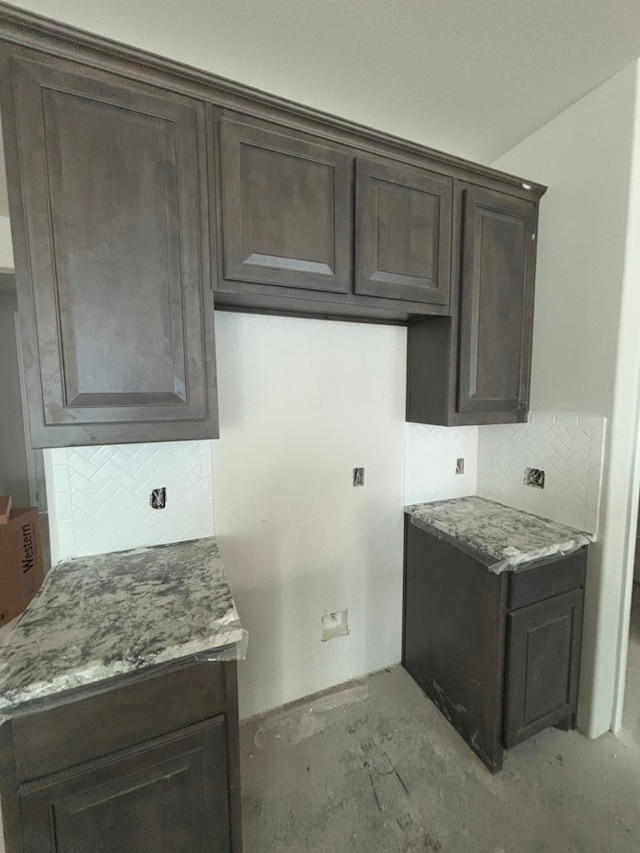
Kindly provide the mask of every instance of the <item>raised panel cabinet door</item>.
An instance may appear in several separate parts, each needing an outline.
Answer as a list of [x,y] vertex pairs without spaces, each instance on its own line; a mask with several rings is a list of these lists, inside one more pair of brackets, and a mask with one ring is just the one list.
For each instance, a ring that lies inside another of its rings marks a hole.
[[451,257],[452,203],[452,179],[401,163],[371,161],[358,158],[356,170],[356,293],[392,299],[445,305],[449,303]]
[[352,273],[352,238],[351,157],[342,150],[317,144],[292,131],[290,135],[223,117],[220,128],[224,280],[340,292],[350,292]]
[[16,262],[31,429],[35,446],[217,437],[213,305],[209,264],[205,104],[63,60],[38,61],[33,54],[7,49],[3,57],[2,114]]
[[576,711],[579,670],[583,598],[582,590],[578,589],[508,613],[508,647],[505,708],[504,746],[509,748],[549,726],[572,718]]
[[525,412],[528,405],[532,327],[535,250],[536,203],[480,188],[475,187],[465,190],[464,204],[460,331],[458,377],[458,412]]
[[135,749],[102,758],[56,775],[23,785],[19,793],[22,822],[22,853],[159,853],[230,853],[230,842],[226,742],[226,727],[222,716],[145,744]]

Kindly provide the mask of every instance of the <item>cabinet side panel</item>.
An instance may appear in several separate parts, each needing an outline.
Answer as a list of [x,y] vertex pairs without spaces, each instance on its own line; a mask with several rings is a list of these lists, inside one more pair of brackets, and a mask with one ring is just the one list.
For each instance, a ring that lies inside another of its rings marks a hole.
[[409,524],[407,528],[403,641],[403,665],[486,765],[493,771],[500,769],[502,762],[502,703],[504,654],[506,582],[454,547]]
[[226,725],[228,768],[229,821],[231,837],[230,853],[242,853],[243,849],[242,836],[242,822],[240,756],[240,741],[238,703],[237,661],[231,661],[223,663],[224,669],[226,708]]
[[409,422],[443,425],[449,425],[451,421],[450,403],[451,399],[451,368],[455,364],[454,319],[447,317],[424,320],[411,325],[408,330],[407,347],[407,385],[406,418]]

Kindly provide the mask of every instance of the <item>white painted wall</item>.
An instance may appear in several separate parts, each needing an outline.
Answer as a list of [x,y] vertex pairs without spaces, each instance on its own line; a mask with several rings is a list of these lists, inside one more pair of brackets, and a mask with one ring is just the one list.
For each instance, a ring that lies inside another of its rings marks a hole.
[[[216,316],[221,437],[214,445],[215,529],[242,620],[249,633],[248,658],[239,667],[240,710],[243,718],[400,661],[403,527],[403,460],[406,330],[398,327],[220,313]],[[323,613],[349,608],[350,635],[323,643],[320,639]],[[352,487],[352,468],[365,466],[365,487]]]
[[635,62],[589,94],[495,162],[496,168],[522,173],[551,187],[542,201],[538,251],[531,401],[533,410],[591,412],[609,419],[610,439],[604,465],[604,497],[600,514],[601,539],[591,550],[587,582],[579,718],[579,724],[591,737],[603,733],[611,727],[620,658],[621,613],[630,524],[633,443],[637,424],[638,301],[640,289],[630,254],[638,232],[627,237],[630,211],[630,186],[637,90]]
[[541,202],[536,281],[531,406],[532,411],[562,411],[607,414],[612,410],[626,238],[635,90],[635,66],[630,66],[557,117],[491,165],[508,171],[528,167],[531,180],[544,180],[550,187]]
[[10,272],[14,270],[14,261],[12,243],[11,238],[10,221],[7,216],[0,216],[0,272]]

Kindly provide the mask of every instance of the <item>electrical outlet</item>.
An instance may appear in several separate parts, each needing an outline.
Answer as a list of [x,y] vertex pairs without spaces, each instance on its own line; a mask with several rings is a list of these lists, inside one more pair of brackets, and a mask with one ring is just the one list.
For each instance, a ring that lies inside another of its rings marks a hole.
[[150,504],[153,509],[164,509],[166,506],[166,487],[156,489],[152,490],[150,497]]
[[322,616],[322,635],[321,640],[324,642],[339,637],[349,635],[348,620],[348,609],[338,611],[327,613]]
[[455,475],[463,475],[464,473],[464,466],[465,462],[464,458],[459,458],[456,461]]
[[524,485],[530,486],[541,489],[544,488],[545,482],[545,473],[543,469],[529,468],[525,468],[524,481],[523,479]]
[[365,471],[364,467],[357,467],[353,469],[353,474],[352,483],[354,487],[364,486]]

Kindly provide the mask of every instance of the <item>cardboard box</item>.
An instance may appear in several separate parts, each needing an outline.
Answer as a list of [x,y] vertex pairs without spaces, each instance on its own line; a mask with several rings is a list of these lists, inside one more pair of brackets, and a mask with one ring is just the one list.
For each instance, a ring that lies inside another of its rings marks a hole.
[[37,508],[13,508],[7,522],[0,526],[0,627],[4,625],[23,612],[43,583],[44,573],[38,514]]
[[0,524],[7,524],[11,513],[12,500],[11,496],[4,496],[0,495]]

